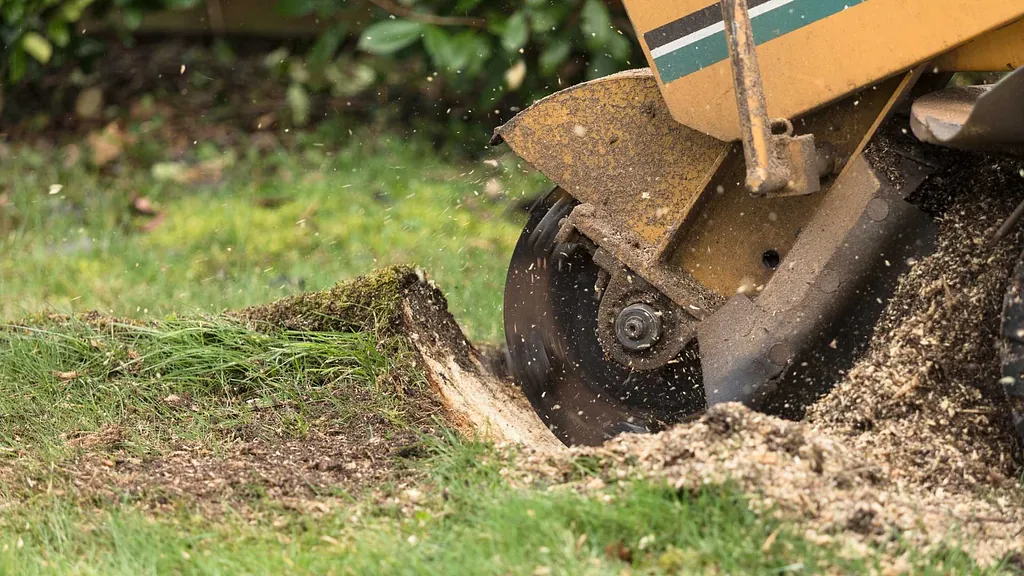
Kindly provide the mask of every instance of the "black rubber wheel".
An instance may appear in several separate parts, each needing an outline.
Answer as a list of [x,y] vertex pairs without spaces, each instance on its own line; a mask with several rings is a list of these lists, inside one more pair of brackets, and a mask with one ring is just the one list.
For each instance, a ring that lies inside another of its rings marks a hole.
[[706,409],[697,346],[685,349],[677,358],[660,369],[636,372],[607,357],[597,336],[597,321],[600,302],[594,295],[600,269],[587,249],[555,245],[560,224],[578,203],[561,189],[555,189],[532,208],[530,217],[512,256],[505,289],[504,322],[511,370],[533,407],[552,431],[566,444],[598,444],[622,432],[651,432]]
[[1000,383],[1004,391],[1012,413],[1013,425],[1019,442],[1024,446],[1024,256],[1023,254],[1010,279],[1004,298],[1000,336],[1001,378]]

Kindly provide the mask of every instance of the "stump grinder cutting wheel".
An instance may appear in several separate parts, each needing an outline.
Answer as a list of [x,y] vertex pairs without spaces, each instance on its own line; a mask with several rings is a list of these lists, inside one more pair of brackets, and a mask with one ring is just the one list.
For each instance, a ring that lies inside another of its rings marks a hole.
[[[763,411],[793,418],[826,391],[864,348],[885,303],[909,261],[928,253],[935,241],[936,224],[906,198],[937,169],[935,146],[1007,155],[1024,153],[1024,4],[1019,0],[721,0],[624,0],[650,68],[620,73],[566,89],[538,102],[495,131],[494,144],[504,143],[558,186],[535,206],[512,258],[505,293],[505,329],[513,373],[544,422],[567,444],[595,444],[622,432],[652,431],[702,412],[710,404],[738,401]],[[1004,384],[1016,407],[1024,389],[1016,348],[1007,344]],[[1019,288],[1011,287],[1003,335],[1020,340]],[[994,85],[963,85],[974,72],[997,72]],[[877,145],[881,133],[902,134]]]

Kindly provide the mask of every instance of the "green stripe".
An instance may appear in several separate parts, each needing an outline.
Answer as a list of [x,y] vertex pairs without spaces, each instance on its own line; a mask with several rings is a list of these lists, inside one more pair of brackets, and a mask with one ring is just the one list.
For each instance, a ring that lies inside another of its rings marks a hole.
[[[759,45],[799,29],[861,3],[867,0],[798,0],[757,17],[752,20],[755,43]],[[729,58],[727,42],[723,31],[655,59],[655,63],[661,76],[663,83],[667,84]]]

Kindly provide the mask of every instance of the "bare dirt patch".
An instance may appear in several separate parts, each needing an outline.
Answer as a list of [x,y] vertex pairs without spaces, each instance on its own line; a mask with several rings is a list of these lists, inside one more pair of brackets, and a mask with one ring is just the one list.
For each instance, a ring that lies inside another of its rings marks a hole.
[[[108,499],[128,497],[156,508],[185,501],[200,505],[204,509],[234,508],[265,498],[307,508],[317,508],[315,501],[382,487],[391,482],[401,482],[407,475],[402,461],[422,451],[420,434],[409,431],[377,436],[364,433],[369,422],[358,422],[341,429],[334,429],[325,421],[323,429],[313,430],[303,439],[282,441],[259,439],[236,442],[215,451],[200,444],[181,444],[155,457],[139,458],[116,452],[89,452],[62,468],[75,490],[84,495]],[[388,422],[376,422],[381,429],[388,429]]]

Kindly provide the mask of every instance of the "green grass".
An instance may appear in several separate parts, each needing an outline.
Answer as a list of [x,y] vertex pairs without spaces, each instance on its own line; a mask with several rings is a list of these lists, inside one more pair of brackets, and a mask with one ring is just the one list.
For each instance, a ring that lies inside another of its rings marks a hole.
[[[695,491],[678,491],[656,482],[630,482],[589,494],[546,490],[543,485],[513,489],[505,483],[499,469],[512,463],[487,446],[450,439],[439,443],[421,466],[430,475],[415,498],[397,491],[384,503],[355,502],[349,508],[312,517],[267,504],[256,517],[229,516],[211,520],[182,509],[157,517],[131,505],[89,511],[66,501],[9,509],[0,522],[0,572],[12,574],[78,573],[83,574],[539,574],[779,574],[864,573],[880,567],[880,557],[844,554],[837,546],[813,544],[788,525],[750,511],[743,497],[729,487],[708,487]],[[905,551],[915,574],[999,573],[1001,566],[989,571],[979,570],[964,554],[949,550],[923,555],[910,550]]]
[[[760,547],[776,527],[753,516],[734,493],[714,489],[684,497],[662,486],[641,484],[619,493],[615,505],[568,493],[549,495],[534,490],[502,496],[483,488],[476,496],[485,500],[459,512],[428,504],[410,516],[375,516],[353,523],[348,515],[334,514],[315,519],[292,515],[276,516],[289,522],[284,529],[228,521],[212,522],[183,515],[152,521],[136,510],[83,514],[74,507],[61,505],[7,517],[0,546],[0,568],[6,573],[78,572],[99,574],[218,573],[279,574],[283,573],[436,574],[543,574],[546,567],[553,574],[618,574],[630,564],[622,560],[632,555],[633,565],[642,573],[703,573],[713,565],[724,573],[814,573],[835,560],[834,554],[787,534],[773,551],[763,555]],[[843,561],[851,569],[859,562]]]
[[[64,438],[68,433],[98,430],[107,425],[126,426],[131,434],[125,444],[133,453],[151,453],[172,440],[201,441],[212,445],[244,429],[249,436],[273,432],[300,438],[314,413],[330,412],[335,424],[342,426],[361,413],[374,412],[397,424],[404,420],[400,378],[386,378],[401,360],[396,347],[382,349],[373,333],[328,333],[281,331],[268,334],[254,332],[226,318],[167,320],[146,325],[115,323],[99,326],[79,321],[11,328],[0,333],[0,451],[30,451],[42,457],[66,455]],[[266,406],[295,405],[288,418],[255,419],[266,414]]]
[[414,368],[405,339],[395,332],[402,283],[417,279],[408,269],[387,268],[321,292],[309,293],[227,315],[171,317],[159,320],[131,321],[96,315],[80,317],[38,316],[0,327],[0,431],[0,453],[29,453],[46,462],[69,456],[68,435],[117,425],[128,433],[121,446],[133,454],[155,454],[175,441],[190,441],[213,447],[238,437],[303,438],[316,419],[329,416],[332,427],[355,428],[362,417],[372,415],[396,430],[410,429],[409,409],[419,407],[407,395],[422,396],[423,378]]
[[[156,504],[151,494],[123,493],[112,498],[72,487],[75,459],[89,449],[111,457],[155,458],[181,441],[213,449],[254,436],[270,442],[305,438],[317,426],[351,427],[370,416],[396,430],[416,431],[425,416],[411,400],[423,384],[399,338],[361,320],[362,330],[275,328],[213,313],[315,289],[394,263],[420,264],[443,286],[457,316],[477,339],[500,338],[500,303],[506,263],[522,220],[507,215],[508,201],[488,200],[481,190],[493,171],[513,197],[538,190],[538,181],[517,171],[448,164],[426,142],[343,131],[303,135],[291,152],[242,152],[216,184],[170,184],[127,163],[122,174],[61,167],[59,154],[20,149],[0,163],[0,252],[0,316],[9,323],[0,330],[0,479],[0,574],[279,574],[283,573],[386,574],[710,574],[863,573],[880,566],[877,551],[860,558],[806,540],[795,527],[750,511],[742,495],[726,485],[681,492],[655,482],[622,482],[589,494],[550,489],[547,483],[511,486],[501,470],[516,465],[514,458],[489,446],[457,437],[423,433],[426,454],[410,462],[395,456],[396,478],[359,495],[339,488],[328,512],[311,516],[268,496],[264,486],[254,486],[210,514],[210,504],[183,497]],[[905,550],[917,573],[981,573],[962,553]],[[84,449],[68,439],[112,424],[126,429],[119,445]],[[130,214],[133,192],[154,200],[166,218],[149,232],[139,228],[149,220]],[[128,320],[47,318],[47,313],[91,310]],[[191,160],[215,158],[223,152],[199,145]],[[386,314],[392,293],[365,308]],[[576,473],[585,478],[598,468],[581,458]],[[16,472],[35,479],[27,486]]]
[[[350,333],[278,331],[256,332],[225,316],[142,323],[48,319],[7,327],[0,337],[0,458],[21,451],[18,460],[0,460],[0,466],[28,467],[36,487],[0,485],[0,573],[5,574],[610,574],[711,574],[864,573],[884,561],[876,552],[859,556],[806,540],[796,527],[749,509],[743,496],[729,486],[707,486],[698,490],[676,490],[656,481],[625,481],[592,491],[549,490],[552,480],[510,485],[504,470],[516,466],[517,456],[451,433],[421,437],[426,453],[409,462],[396,456],[397,481],[371,487],[372,493],[330,499],[330,511],[312,516],[278,502],[257,485],[209,515],[210,505],[179,497],[153,511],[153,494],[125,494],[113,497],[75,491],[49,470],[71,469],[79,449],[67,446],[67,434],[115,423],[130,429],[124,446],[99,448],[120,459],[132,454],[157,459],[171,437],[209,445],[232,438],[241,423],[257,424],[253,414],[281,416],[262,432],[267,439],[304,437],[318,413],[343,428],[348,415],[373,413],[404,430],[411,422],[402,382],[385,376],[412,377],[398,343],[374,330]],[[951,549],[924,554],[905,549],[916,574],[983,573],[964,554]],[[572,476],[583,484],[603,466],[581,457]],[[169,406],[164,398],[172,394],[189,398],[189,406]]]
[[[9,320],[42,310],[66,312],[96,309],[117,316],[158,316],[173,312],[218,311],[268,301],[303,290],[315,290],[386,265],[400,263],[423,266],[446,291],[454,311],[472,337],[495,341],[502,335],[500,313],[505,270],[523,220],[505,200],[492,200],[484,191],[487,180],[497,177],[512,198],[542,190],[543,184],[512,167],[492,168],[481,163],[452,165],[423,140],[328,129],[298,138],[291,150],[224,152],[200,144],[190,158],[195,162],[234,158],[218,183],[179,184],[155,179],[145,163],[116,174],[99,174],[82,163],[63,169],[59,153],[20,148],[0,162],[0,193],[6,196],[0,220],[0,316]],[[150,232],[138,230],[149,220],[130,214],[133,193],[153,200],[166,218]]]

